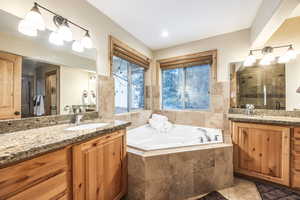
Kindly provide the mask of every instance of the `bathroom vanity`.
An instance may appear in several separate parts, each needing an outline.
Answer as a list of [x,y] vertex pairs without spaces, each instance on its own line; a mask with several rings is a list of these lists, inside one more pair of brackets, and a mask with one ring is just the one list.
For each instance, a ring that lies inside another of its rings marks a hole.
[[234,146],[234,169],[235,173],[241,174],[266,180],[295,188],[300,190],[300,118],[292,117],[270,116],[249,116],[241,114],[229,114],[230,123],[231,127],[232,139]]
[[112,121],[101,127],[91,129],[77,130],[71,130],[75,125],[62,125],[9,133],[0,135],[0,140],[4,142],[0,146],[0,199],[61,199],[69,199],[84,200],[99,199],[114,200],[121,199],[127,191],[127,168],[126,145],[126,128],[130,123],[118,121]]

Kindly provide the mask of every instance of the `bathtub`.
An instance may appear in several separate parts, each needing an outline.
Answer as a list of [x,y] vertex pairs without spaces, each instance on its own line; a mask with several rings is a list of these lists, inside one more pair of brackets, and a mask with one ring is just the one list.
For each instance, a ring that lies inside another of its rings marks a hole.
[[197,199],[203,194],[233,186],[233,149],[232,144],[228,144],[223,142],[222,130],[218,129],[174,124],[170,132],[166,133],[161,133],[147,125],[132,129],[127,132],[128,178],[128,200],[146,200],[191,199],[189,198]]
[[127,138],[127,144],[129,147],[147,151],[175,148],[181,147],[185,147],[197,145],[203,145],[212,144],[223,143],[222,129],[208,128],[193,126],[173,124],[172,129],[166,133],[162,133],[157,130],[152,128],[148,123],[147,125],[141,126],[128,131]]

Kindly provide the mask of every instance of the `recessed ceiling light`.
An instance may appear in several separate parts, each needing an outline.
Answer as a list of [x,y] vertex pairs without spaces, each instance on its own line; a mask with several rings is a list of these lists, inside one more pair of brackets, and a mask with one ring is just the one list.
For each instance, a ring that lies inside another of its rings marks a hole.
[[161,36],[164,37],[168,37],[169,35],[168,31],[166,30],[162,31],[162,32]]

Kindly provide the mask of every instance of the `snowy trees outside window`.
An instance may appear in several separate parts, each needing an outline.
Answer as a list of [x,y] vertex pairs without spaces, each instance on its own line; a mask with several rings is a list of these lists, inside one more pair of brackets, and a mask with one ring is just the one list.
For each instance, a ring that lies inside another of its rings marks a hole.
[[205,110],[209,109],[210,97],[210,65],[202,65],[182,68],[168,69],[162,69],[162,103],[163,109],[177,109],[181,110],[185,109],[198,110]]
[[131,63],[126,60],[116,56],[113,56],[113,75],[115,79],[115,113],[122,113],[144,108],[144,68],[138,65]]

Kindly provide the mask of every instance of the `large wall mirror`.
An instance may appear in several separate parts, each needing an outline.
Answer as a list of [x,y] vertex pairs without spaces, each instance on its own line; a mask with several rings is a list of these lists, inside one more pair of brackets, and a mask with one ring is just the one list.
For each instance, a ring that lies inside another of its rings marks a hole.
[[300,92],[298,89],[300,86],[299,71],[300,73],[300,58],[298,55],[297,59],[285,64],[274,64],[263,66],[258,64],[248,67],[243,66],[243,62],[230,63],[230,82],[231,80],[230,102],[231,108],[245,108],[247,104],[253,104],[256,109],[284,110],[293,111],[300,109]]
[[37,37],[31,37],[23,35],[18,32],[18,24],[20,19],[10,14],[0,10],[0,119],[4,119],[23,118],[41,116],[69,114],[76,112],[89,112],[96,111],[97,98],[96,53],[96,49],[86,49],[81,53],[72,51],[71,42],[67,42],[62,46],[56,46],[49,43],[49,39],[50,30],[39,32]]

